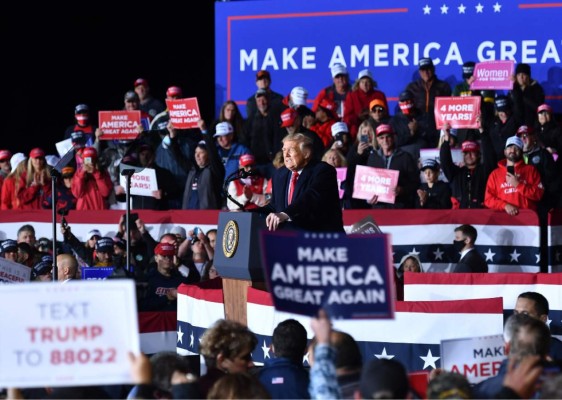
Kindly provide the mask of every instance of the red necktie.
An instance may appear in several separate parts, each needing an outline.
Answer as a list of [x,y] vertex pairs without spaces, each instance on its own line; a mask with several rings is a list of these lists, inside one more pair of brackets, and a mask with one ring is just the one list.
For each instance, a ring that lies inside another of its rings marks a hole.
[[299,175],[298,172],[293,172],[289,188],[288,197],[288,204],[291,204],[295,186]]

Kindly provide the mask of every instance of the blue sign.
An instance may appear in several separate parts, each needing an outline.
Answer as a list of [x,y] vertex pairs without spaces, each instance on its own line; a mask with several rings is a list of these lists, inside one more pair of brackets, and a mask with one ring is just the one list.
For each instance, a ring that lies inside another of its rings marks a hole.
[[310,233],[291,231],[271,232],[263,230],[261,236],[266,279],[276,310],[311,316],[315,315],[321,307],[334,319],[394,318],[394,288],[391,245],[387,234],[366,235],[357,235]]
[[81,269],[82,273],[82,280],[104,280],[112,274],[114,267],[85,267]]
[[273,90],[287,96],[294,86],[303,86],[309,93],[309,106],[320,90],[332,83],[330,68],[334,63],[344,63],[353,82],[360,71],[368,67],[379,87],[386,94],[392,115],[399,95],[411,81],[418,78],[418,60],[423,57],[431,57],[436,67],[436,76],[448,82],[453,87],[462,81],[462,64],[467,61],[511,60],[531,65],[531,76],[543,86],[547,101],[558,112],[562,112],[562,31],[559,26],[562,15],[562,4],[537,0],[480,0],[476,2],[453,2],[449,0],[397,0],[390,2],[366,0],[293,0],[273,1],[257,1],[215,2],[216,55],[216,111],[227,100],[235,100],[244,113],[247,98],[254,94],[257,88],[255,83],[256,71],[263,69],[271,73]]

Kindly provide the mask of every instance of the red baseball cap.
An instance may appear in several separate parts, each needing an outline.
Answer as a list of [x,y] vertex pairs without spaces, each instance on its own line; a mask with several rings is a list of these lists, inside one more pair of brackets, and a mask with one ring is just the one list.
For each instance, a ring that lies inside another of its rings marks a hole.
[[239,162],[240,166],[245,167],[245,166],[254,165],[255,163],[255,158],[253,155],[249,154],[244,154],[240,156]]
[[36,158],[45,157],[45,153],[43,149],[39,148],[35,148],[30,151],[30,158]]
[[523,125],[519,127],[516,133],[517,136],[521,136],[525,134],[533,134],[533,128],[529,126],[525,125]]
[[147,80],[142,78],[137,78],[134,83],[134,87],[140,86],[138,85],[148,86],[148,82]]
[[157,255],[169,256],[173,256],[176,254],[176,250],[174,245],[172,244],[160,242],[156,246],[153,252]]
[[466,152],[479,151],[480,149],[480,147],[478,143],[476,142],[467,140],[462,143],[461,148],[462,152]]
[[12,153],[8,150],[0,150],[0,161],[8,160],[12,157]]
[[172,86],[168,88],[166,94],[169,97],[181,97],[182,95],[182,90],[180,87],[176,86]]
[[328,111],[329,114],[331,114],[332,118],[338,119],[338,115],[336,109],[336,103],[326,98],[323,98],[319,104],[319,106]]
[[538,113],[540,113],[544,111],[551,113],[552,113],[552,107],[547,104],[542,104],[538,107],[537,112]]
[[292,108],[288,108],[281,113],[281,118],[282,122],[281,127],[287,127],[292,126],[294,122],[298,115],[297,111]]
[[394,134],[394,132],[389,124],[380,124],[376,129],[376,136],[379,136],[385,134]]
[[85,159],[85,157],[97,158],[97,150],[93,147],[87,147],[83,149],[82,155]]

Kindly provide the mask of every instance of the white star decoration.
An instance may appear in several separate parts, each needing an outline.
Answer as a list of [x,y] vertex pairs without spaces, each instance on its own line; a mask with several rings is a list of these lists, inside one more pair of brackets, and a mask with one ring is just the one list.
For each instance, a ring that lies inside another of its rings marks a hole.
[[193,330],[190,335],[190,347],[192,347],[193,349],[194,343],[194,337]]
[[494,253],[490,250],[492,249],[490,248],[487,250],[489,251],[483,254],[486,256],[486,261],[490,261],[493,262],[493,257],[494,257],[496,253]]
[[446,4],[444,4],[440,7],[441,13],[442,14],[447,14],[448,12],[448,8]]
[[414,255],[419,256],[420,252],[416,251],[416,250],[415,246],[410,253],[409,251],[409,255]]
[[177,336],[177,342],[184,344],[183,343],[183,338],[184,332],[182,332],[181,325],[178,327]]
[[373,354],[379,359],[390,359],[394,358],[394,355],[391,355],[387,354],[386,348],[384,346],[381,354]]
[[428,351],[427,356],[420,356],[420,358],[424,361],[424,365],[422,369],[424,369],[428,367],[428,366],[432,366],[433,370],[437,368],[435,362],[441,358],[439,357],[434,357],[431,352],[431,349],[428,349]]
[[483,9],[484,7],[481,3],[477,3],[479,4],[475,6],[476,9],[476,13],[483,13]]
[[462,3],[458,6],[458,10],[459,14],[465,14],[466,9],[466,5],[465,7]]
[[519,262],[519,260],[518,259],[521,254],[522,253],[517,253],[516,249],[514,249],[514,250],[511,254],[510,252],[510,257],[511,257],[510,261]]
[[540,253],[536,254],[535,253],[536,259],[536,264],[539,264],[540,262]]
[[261,348],[264,354],[263,355],[264,361],[266,358],[270,358],[269,352],[270,350],[269,346],[267,346],[265,340],[263,342],[263,346]]
[[307,352],[303,357],[303,364],[306,360],[306,363],[310,365],[309,359],[309,355],[310,353],[308,350]]
[[549,328],[550,328],[550,325],[552,321],[550,318],[549,320],[547,316],[547,320],[546,323]]
[[[480,2],[474,6],[476,14],[483,14],[485,6]],[[441,15],[447,15],[450,8],[445,2],[439,8]],[[496,3],[491,6],[494,13],[501,13],[502,5],[497,0]],[[466,14],[467,8],[463,3],[459,3],[461,4],[457,6],[458,14]],[[422,8],[423,11],[423,15],[430,15],[432,8],[427,4]]]
[[430,7],[426,4],[424,8],[423,9],[424,15],[429,15],[431,11],[431,7]]
[[494,13],[498,13],[501,12],[501,8],[502,6],[498,3],[497,2],[493,5],[494,11]]
[[439,249],[441,248],[437,248],[433,253],[435,256],[435,260],[442,260],[442,255],[445,253]]

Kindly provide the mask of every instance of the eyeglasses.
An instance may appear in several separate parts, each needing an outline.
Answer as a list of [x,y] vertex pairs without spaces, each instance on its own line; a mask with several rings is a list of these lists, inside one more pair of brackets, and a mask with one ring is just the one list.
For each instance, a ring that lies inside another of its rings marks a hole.
[[381,113],[384,112],[384,108],[382,107],[376,106],[378,107],[374,107],[372,110],[372,112],[377,112]]

